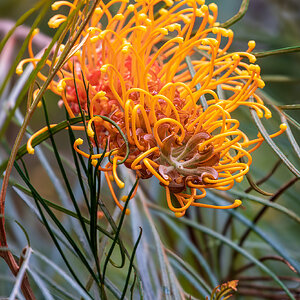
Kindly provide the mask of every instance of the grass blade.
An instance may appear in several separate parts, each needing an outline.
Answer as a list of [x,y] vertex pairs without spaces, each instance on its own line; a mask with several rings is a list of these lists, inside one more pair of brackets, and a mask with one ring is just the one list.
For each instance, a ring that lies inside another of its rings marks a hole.
[[300,224],[300,217],[293,211],[277,203],[272,202],[256,196],[240,191],[234,190],[236,189],[231,189],[229,192],[230,194],[242,197],[247,200],[254,201],[254,202],[262,204],[262,205],[270,207],[279,211],[289,217],[295,221]]
[[140,233],[136,242],[134,246],[134,247],[131,258],[130,257],[130,262],[129,269],[125,283],[125,285],[123,289],[123,292],[120,299],[124,299],[128,286],[130,278],[131,270],[132,270],[133,262],[137,248],[140,242],[142,235],[142,229],[140,226]]
[[28,272],[32,277],[36,283],[43,295],[45,300],[54,300],[54,299],[51,295],[48,289],[44,283],[44,281],[40,278],[41,277],[29,268],[28,271]]
[[275,143],[269,136],[269,135],[258,116],[254,109],[250,109],[250,112],[255,123],[265,140],[273,150],[280,158],[288,168],[295,176],[300,177],[300,172],[290,161],[283,153]]
[[9,300],[15,300],[17,296],[19,293],[23,279],[27,270],[29,266],[29,261],[31,257],[32,253],[32,249],[29,247],[27,247],[23,253],[24,254],[23,261],[23,262],[18,273],[16,277],[16,280],[12,291],[10,295]]
[[[284,291],[290,299],[295,300],[294,296],[290,292],[285,284],[278,278],[276,274],[258,260],[247,251],[235,244],[231,240],[217,232],[212,230],[204,225],[198,224],[182,216],[179,221],[192,227],[214,238],[215,239],[224,243],[252,262],[274,280]],[[163,215],[167,215],[172,218],[176,218],[175,216],[164,209],[151,204],[151,208],[153,208],[155,213],[160,217]]]
[[63,278],[68,282],[73,289],[77,291],[79,295],[85,299],[89,300],[92,299],[81,287],[81,286],[77,284],[77,282],[70,277],[67,273],[58,266],[55,264],[45,256],[36,250],[34,250],[33,254],[52,268]]

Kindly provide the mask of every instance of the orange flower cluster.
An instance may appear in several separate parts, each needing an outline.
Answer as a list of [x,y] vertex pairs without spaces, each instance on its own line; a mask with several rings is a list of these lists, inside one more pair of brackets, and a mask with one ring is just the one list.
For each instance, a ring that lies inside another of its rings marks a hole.
[[[154,175],[165,189],[168,207],[179,217],[185,214],[188,207],[192,206],[218,208],[230,208],[239,206],[241,202],[237,200],[231,205],[219,207],[202,203],[208,188],[228,190],[237,182],[242,181],[252,161],[251,154],[264,141],[261,136],[251,141],[239,127],[239,121],[231,117],[231,113],[241,106],[250,107],[256,111],[259,117],[271,118],[271,112],[265,107],[263,102],[255,93],[256,89],[265,87],[260,75],[260,67],[254,64],[257,58],[250,53],[255,47],[255,41],[249,41],[247,51],[227,53],[233,39],[233,31],[220,27],[216,21],[218,9],[216,4],[205,5],[205,0],[183,0],[175,2],[171,0],[137,0],[135,4],[128,4],[128,1],[113,0],[106,4],[101,1],[95,10],[89,24],[82,33],[66,63],[48,87],[60,97],[71,118],[76,116],[82,110],[91,117],[88,122],[88,134],[94,142],[95,135],[102,150],[108,145],[107,151],[113,150],[112,159],[104,168],[100,166],[99,170],[104,172],[109,187],[117,205],[123,208],[115,194],[111,183],[112,177],[120,189],[124,187],[123,181],[119,178],[117,170],[118,162],[124,159],[126,152],[125,142],[120,133],[114,125],[101,117],[106,116],[116,123],[125,135],[129,143],[129,155],[125,162],[125,166],[135,171],[137,176],[144,179]],[[57,1],[51,7],[56,10],[63,6],[69,6],[71,14],[78,4],[78,1]],[[91,157],[94,167],[101,155],[91,155],[77,148],[84,142],[79,138],[74,145],[76,151],[86,157]],[[68,18],[60,14],[53,17],[49,22],[49,27],[56,28]],[[29,51],[31,57],[22,61],[17,68],[17,73],[22,73],[24,63],[30,62],[35,63],[39,60]],[[282,123],[280,131],[270,136],[275,137],[285,130],[286,126]],[[28,144],[28,152],[33,153],[31,139]],[[45,80],[45,75],[39,73],[40,79]],[[118,6],[117,14],[111,13]]]

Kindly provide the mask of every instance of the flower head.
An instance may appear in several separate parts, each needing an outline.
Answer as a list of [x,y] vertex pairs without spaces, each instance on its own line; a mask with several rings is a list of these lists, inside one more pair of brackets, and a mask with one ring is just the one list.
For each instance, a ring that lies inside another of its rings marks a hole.
[[[205,197],[207,188],[228,190],[248,172],[252,161],[251,153],[263,142],[262,136],[251,141],[239,127],[239,121],[231,117],[231,113],[241,106],[250,107],[256,111],[259,117],[271,118],[271,114],[255,91],[265,86],[260,74],[260,67],[254,64],[256,59],[250,52],[255,48],[255,41],[250,41],[245,52],[227,52],[233,40],[233,33],[230,29],[220,28],[216,22],[218,9],[216,4],[205,5],[204,0],[184,0],[180,1],[164,0],[138,0],[134,5],[125,1],[114,0],[105,5],[101,0],[89,23],[71,52],[67,61],[49,87],[55,93],[61,96],[63,104],[72,118],[81,111],[90,116],[88,123],[88,133],[92,141],[97,143],[104,149],[107,143],[107,151],[113,150],[112,159],[105,167],[98,166],[104,173],[117,205],[122,208],[112,188],[111,180],[112,176],[119,187],[123,188],[124,184],[118,176],[117,171],[118,162],[125,160],[125,166],[135,171],[138,177],[145,179],[154,175],[166,190],[168,207],[180,218],[189,206],[217,208],[199,201]],[[69,6],[71,12],[75,9],[78,1],[73,2],[65,1],[57,1],[51,7],[56,10],[64,5]],[[55,28],[67,20],[64,15],[56,15],[49,22],[49,26]],[[119,126],[129,143],[129,154],[126,158],[126,144],[119,130],[102,116],[107,117]],[[87,157],[91,157],[77,147],[84,142],[80,139],[76,141],[74,146],[77,151]],[[39,59],[32,56],[18,65],[19,74],[24,63],[30,61],[34,63]],[[97,166],[98,155],[92,155],[92,165]],[[229,208],[238,206],[242,203],[238,200],[233,204],[222,208]],[[113,4],[118,6],[118,13],[112,14],[111,9]],[[286,129],[282,124],[280,131],[270,137],[276,136]],[[45,76],[39,72],[40,79],[44,80]],[[63,44],[59,50],[63,51]]]

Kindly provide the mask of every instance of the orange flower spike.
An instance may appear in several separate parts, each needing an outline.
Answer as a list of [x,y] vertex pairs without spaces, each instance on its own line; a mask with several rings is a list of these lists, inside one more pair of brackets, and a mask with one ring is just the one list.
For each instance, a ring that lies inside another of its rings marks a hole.
[[118,156],[114,156],[113,161],[113,175],[116,183],[120,189],[124,188],[125,186],[124,182],[122,182],[119,178],[117,174],[117,161],[123,159],[123,158]]
[[[123,207],[120,203],[116,196],[116,195],[112,186],[111,181],[109,177],[108,172],[104,172],[105,178],[108,185],[109,189],[116,204],[123,212],[124,207],[123,209]],[[130,210],[128,209],[126,209],[125,214],[128,215],[130,214]]]
[[[252,162],[251,153],[261,145],[264,139],[261,135],[252,140],[240,128],[240,122],[230,114],[242,106],[252,107],[260,118],[273,116],[255,90],[264,87],[259,65],[254,65],[256,58],[251,52],[255,46],[255,41],[249,41],[247,51],[229,52],[234,36],[233,31],[220,27],[217,22],[218,8],[214,3],[205,6],[205,0],[184,0],[175,2],[171,0],[139,0],[132,4],[125,0],[114,0],[107,3],[100,1],[91,18],[68,56],[67,60],[48,87],[52,91],[60,96],[70,117],[74,118],[82,111],[87,117],[86,125],[91,142],[101,148],[116,149],[111,155],[112,162],[103,167],[98,165],[98,160],[103,154],[88,154],[78,148],[84,141],[80,139],[75,141],[74,148],[79,154],[91,160],[92,165],[105,174],[107,184],[118,207],[123,208],[116,196],[111,181],[114,180],[118,188],[124,188],[125,183],[118,176],[118,163],[128,155],[124,165],[134,171],[141,180],[154,176],[166,190],[167,205],[180,218],[190,206],[227,209],[237,207],[241,204],[240,200],[223,207],[198,202],[205,197],[207,189],[229,190],[247,174]],[[21,75],[25,63],[31,62],[35,67],[40,59],[35,57],[31,46],[34,33],[29,42],[29,58],[22,61],[18,66],[16,72]],[[71,13],[78,5],[78,1],[55,1],[51,7],[55,10],[66,5]],[[49,26],[56,28],[68,18],[64,15],[58,14],[49,20]],[[28,140],[28,152],[33,153],[34,149],[31,145],[34,138],[46,130],[44,127]],[[285,131],[286,127],[283,123],[279,131],[269,136],[273,139]],[[188,55],[191,59],[191,65],[196,75],[192,75],[185,60]],[[119,130],[111,123],[103,120],[100,116],[105,116],[118,125]],[[83,20],[84,14],[82,9],[78,14],[78,20]],[[208,108],[204,109],[199,102],[207,101]],[[110,9],[113,4],[117,10],[114,15]],[[45,76],[38,74],[42,81],[46,81]],[[81,125],[74,129],[83,130],[84,126]],[[64,48],[62,44],[57,60]],[[161,4],[166,7],[156,11]],[[239,162],[240,158],[245,158],[245,163]],[[171,194],[175,195],[173,204],[171,200]],[[85,86],[90,88],[87,96]],[[103,157],[108,157],[110,152],[106,152]],[[70,32],[71,39],[76,32]],[[125,135],[128,145],[124,140]]]
[[[135,197],[136,194],[138,189],[139,183],[140,182],[138,182],[129,200],[130,200]],[[127,195],[123,195],[121,199],[121,201],[126,202],[128,198],[128,196]]]
[[[48,130],[48,126],[45,126],[45,127],[41,129],[34,134],[30,137],[27,143],[27,152],[30,154],[34,154],[34,148],[32,147],[32,143],[33,139],[34,139],[41,134],[47,131]],[[58,124],[54,124],[50,125],[50,127],[51,128],[57,125]]]
[[[32,48],[32,41],[35,35],[37,35],[39,33],[39,29],[37,28],[35,28],[32,33],[29,40],[28,45],[28,50],[30,58],[34,58],[34,54]],[[35,63],[33,59],[32,63],[33,61],[33,63],[35,67]]]
[[73,9],[76,9],[76,4],[77,3],[73,4],[68,1],[55,1],[51,6],[51,7],[53,11],[57,10],[62,6],[68,6]]
[[[259,132],[258,137],[259,138],[248,142],[242,143],[243,148],[244,147],[247,147],[256,143],[260,143],[260,142],[264,141],[264,139]],[[272,138],[276,137],[280,135],[284,132],[286,131],[287,127],[288,126],[284,123],[283,122],[280,126],[280,130],[277,132],[271,135],[268,136],[271,138]],[[251,149],[251,153],[252,152],[255,150]]]
[[158,151],[159,151],[159,148],[157,147],[153,147],[155,148],[152,148],[143,153],[134,160],[131,165],[131,169],[138,169],[138,167],[142,167],[137,165],[146,157],[153,152]]
[[35,58],[29,58],[27,59],[22,60],[17,66],[16,71],[17,76],[18,75],[21,75],[23,72],[23,68],[24,64],[29,63],[27,62],[32,62],[34,66],[36,65],[35,62],[37,62],[41,59]]
[[148,170],[162,183],[166,186],[167,186],[169,185],[169,181],[166,180],[158,173],[157,172],[153,167],[153,166],[157,168],[158,168],[158,165],[154,162],[145,158],[144,161],[144,163]]
[[[170,191],[169,187],[166,187],[166,196],[168,205],[170,209],[174,212],[182,212],[186,210],[191,205],[194,200],[194,196],[196,195],[196,189],[192,189],[192,194],[189,198],[186,204],[184,205],[180,208],[175,208],[172,203],[170,195]],[[176,195],[176,197],[182,197],[177,195]]]
[[221,206],[211,205],[200,203],[196,203],[198,204],[193,206],[196,206],[205,208],[222,209],[230,209],[238,207],[241,205],[242,205],[242,201],[238,199],[236,200],[235,200],[233,204],[226,206]]

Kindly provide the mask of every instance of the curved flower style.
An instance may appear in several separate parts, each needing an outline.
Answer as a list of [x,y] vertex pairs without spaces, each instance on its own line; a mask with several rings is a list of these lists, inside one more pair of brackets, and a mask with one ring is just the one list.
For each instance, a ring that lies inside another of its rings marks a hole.
[[[138,177],[144,179],[154,175],[165,189],[168,207],[179,217],[183,215],[189,206],[220,208],[238,207],[242,203],[237,199],[233,205],[218,207],[198,202],[206,196],[206,189],[211,188],[222,190],[228,190],[246,174],[252,161],[250,153],[259,147],[264,140],[261,136],[251,141],[239,127],[239,121],[231,117],[231,113],[241,106],[251,107],[261,117],[271,118],[271,112],[265,107],[263,102],[255,93],[256,89],[265,87],[260,75],[260,67],[253,64],[257,58],[250,53],[255,47],[255,41],[248,42],[248,51],[231,53],[227,52],[233,40],[233,31],[217,26],[217,4],[204,5],[204,0],[183,0],[176,3],[171,0],[139,0],[134,4],[129,4],[125,1],[114,0],[105,5],[102,1],[95,10],[89,25],[83,32],[65,64],[49,87],[55,93],[61,96],[62,102],[71,117],[75,117],[81,110],[90,117],[88,124],[88,134],[94,143],[94,136],[102,149],[108,144],[107,151],[115,149],[112,153],[112,160],[104,167],[99,166],[99,170],[104,172],[109,187],[116,203],[122,209],[112,187],[111,179],[114,179],[119,188],[123,188],[124,184],[117,174],[117,164],[125,158],[125,166],[135,171]],[[74,145],[75,150],[86,157],[91,157],[94,167],[101,155],[91,155],[84,152],[77,147],[84,142],[79,138]],[[100,116],[106,116],[118,125],[129,141],[129,156],[126,158],[126,146],[119,129]],[[55,10],[63,6],[69,6],[71,12],[75,9],[78,1],[72,3],[65,1],[57,1],[51,6]],[[56,15],[49,22],[49,26],[54,28],[65,22],[67,17],[63,15]],[[34,63],[38,60],[30,51],[32,57],[21,62],[17,69],[18,74],[22,72],[23,64],[30,61]],[[275,137],[283,132],[287,126],[281,124],[280,131],[270,136]],[[111,9],[113,4],[118,6],[118,12],[112,16]],[[28,152],[33,153],[30,140],[28,144]],[[39,73],[40,79],[45,80],[45,76]]]

